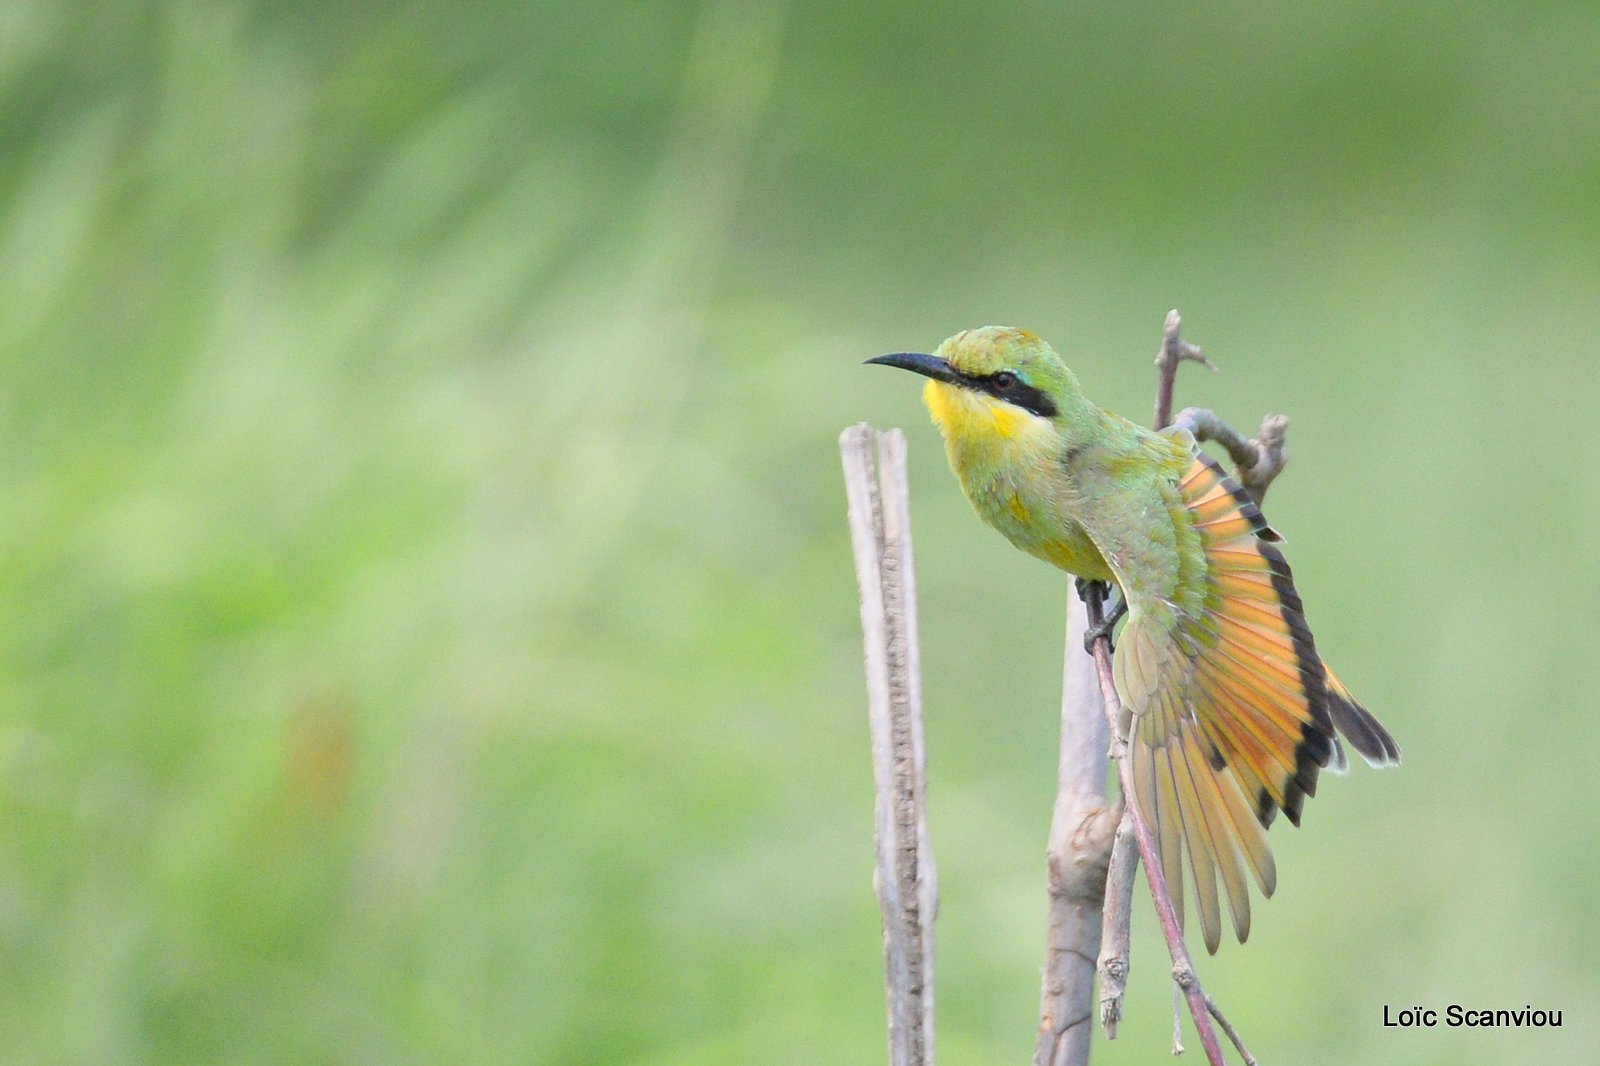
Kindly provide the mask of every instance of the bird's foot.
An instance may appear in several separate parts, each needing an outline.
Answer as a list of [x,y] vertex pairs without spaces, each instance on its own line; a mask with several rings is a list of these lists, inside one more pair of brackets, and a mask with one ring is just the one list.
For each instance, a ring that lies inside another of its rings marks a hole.
[[[1092,655],[1094,643],[1104,636],[1109,647],[1112,643],[1112,635],[1116,625],[1127,612],[1126,602],[1119,589],[1104,581],[1093,581],[1080,578],[1076,581],[1079,596],[1090,609],[1089,614],[1092,623],[1084,635],[1085,651]],[[1106,601],[1114,593],[1115,599],[1109,610],[1104,608]],[[1100,621],[1092,622],[1098,614]]]

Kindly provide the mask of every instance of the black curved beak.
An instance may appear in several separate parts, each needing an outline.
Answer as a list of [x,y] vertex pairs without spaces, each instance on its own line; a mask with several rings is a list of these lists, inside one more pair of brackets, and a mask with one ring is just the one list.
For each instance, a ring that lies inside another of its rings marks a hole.
[[916,353],[892,353],[866,360],[865,364],[879,364],[907,370],[933,379],[950,383],[962,383],[962,377],[947,361],[928,354]]

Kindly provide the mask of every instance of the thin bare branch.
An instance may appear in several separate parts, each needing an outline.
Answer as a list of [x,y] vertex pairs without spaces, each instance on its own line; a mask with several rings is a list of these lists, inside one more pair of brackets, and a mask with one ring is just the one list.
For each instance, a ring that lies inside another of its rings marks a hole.
[[1241,1056],[1247,1066],[1258,1066],[1257,1060],[1244,1044],[1240,1035],[1224,1015],[1212,997],[1208,993],[1205,997],[1205,1003],[1208,1011],[1222,1029]]
[[1204,355],[1202,349],[1180,339],[1181,317],[1177,309],[1168,311],[1164,325],[1162,343],[1155,360],[1159,372],[1154,424],[1157,429],[1163,428],[1171,422],[1171,416],[1175,378],[1180,364],[1184,361],[1198,362],[1213,370],[1217,369]]
[[1173,993],[1172,1004],[1173,1027],[1172,1046],[1171,1054],[1175,1057],[1182,1055],[1186,1050],[1182,1041],[1182,1017],[1184,1001],[1181,985],[1175,980],[1172,986]]
[[1068,595],[1058,787],[1047,853],[1050,907],[1041,999],[1041,1016],[1034,1066],[1085,1066],[1093,1035],[1094,954],[1101,939],[1101,912],[1116,812],[1107,808],[1105,789],[1109,737],[1093,662],[1083,650],[1088,618],[1078,596]]
[[881,434],[862,423],[845,431],[840,439],[849,507],[849,522],[860,590],[876,793],[877,888],[884,931],[891,1066],[934,1066],[934,923],[937,907],[936,879],[925,814],[926,764],[922,721],[914,575],[904,437],[897,429]]
[[[1098,969],[1101,978],[1100,1019],[1108,1040],[1116,1038],[1131,961],[1130,934],[1133,889],[1138,863],[1137,839],[1131,815],[1123,804],[1110,858],[1104,904],[1104,917]],[[1119,738],[1116,742],[1125,745]]]

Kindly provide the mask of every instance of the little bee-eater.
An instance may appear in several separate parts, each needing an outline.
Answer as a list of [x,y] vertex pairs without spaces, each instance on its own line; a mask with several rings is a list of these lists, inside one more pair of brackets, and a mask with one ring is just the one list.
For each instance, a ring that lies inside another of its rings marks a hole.
[[1222,935],[1217,877],[1224,884],[1235,935],[1243,943],[1251,925],[1246,869],[1268,897],[1277,879],[1265,832],[1280,808],[1296,826],[1322,768],[1347,769],[1339,734],[1374,766],[1397,764],[1401,753],[1393,738],[1335,677],[1317,651],[1277,535],[1247,492],[1184,431],[1153,432],[1090,403],[1055,351],[1031,332],[988,326],[957,334],[929,354],[897,353],[869,360],[927,376],[924,397],[965,495],[982,518],[1022,550],[1083,579],[1112,582],[1121,593],[1128,617],[1113,654],[1113,677],[1126,714],[1134,806],[1159,841],[1160,859],[1180,920],[1183,913],[1181,866],[1187,853],[1207,950],[1215,953]]

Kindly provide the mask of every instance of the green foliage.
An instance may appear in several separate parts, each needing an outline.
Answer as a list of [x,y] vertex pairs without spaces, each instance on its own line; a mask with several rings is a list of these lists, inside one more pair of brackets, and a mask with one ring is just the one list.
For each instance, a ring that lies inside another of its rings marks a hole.
[[[858,365],[986,321],[1026,325],[1054,341],[1099,402],[1147,418],[1161,317],[1174,303],[1225,375],[1185,374],[1178,395],[1247,425],[1267,408],[1291,413],[1294,463],[1272,495],[1321,644],[1407,749],[1402,771],[1329,780],[1301,832],[1275,831],[1283,885],[1247,946],[1204,965],[1207,982],[1266,1061],[1574,1061],[1596,1041],[1595,834],[1594,520],[1600,495],[1590,312],[1600,276],[1600,117],[1591,96],[1600,17],[1591,5],[1138,5],[570,4],[33,3],[0,13],[0,1049],[26,1063],[880,1063],[884,1045],[859,639],[834,435],[856,419],[909,427],[921,572],[935,845],[943,877],[939,1042],[946,1064],[1022,1061],[1031,1047],[1044,914],[1041,857],[1052,792],[1062,582],[979,527],[956,491],[908,382]],[[1566,1029],[1532,1034],[1383,1031],[1383,1003],[1566,1008]],[[1097,1062],[1163,1056],[1168,1007],[1158,937],[1137,927],[1130,1022]]]

